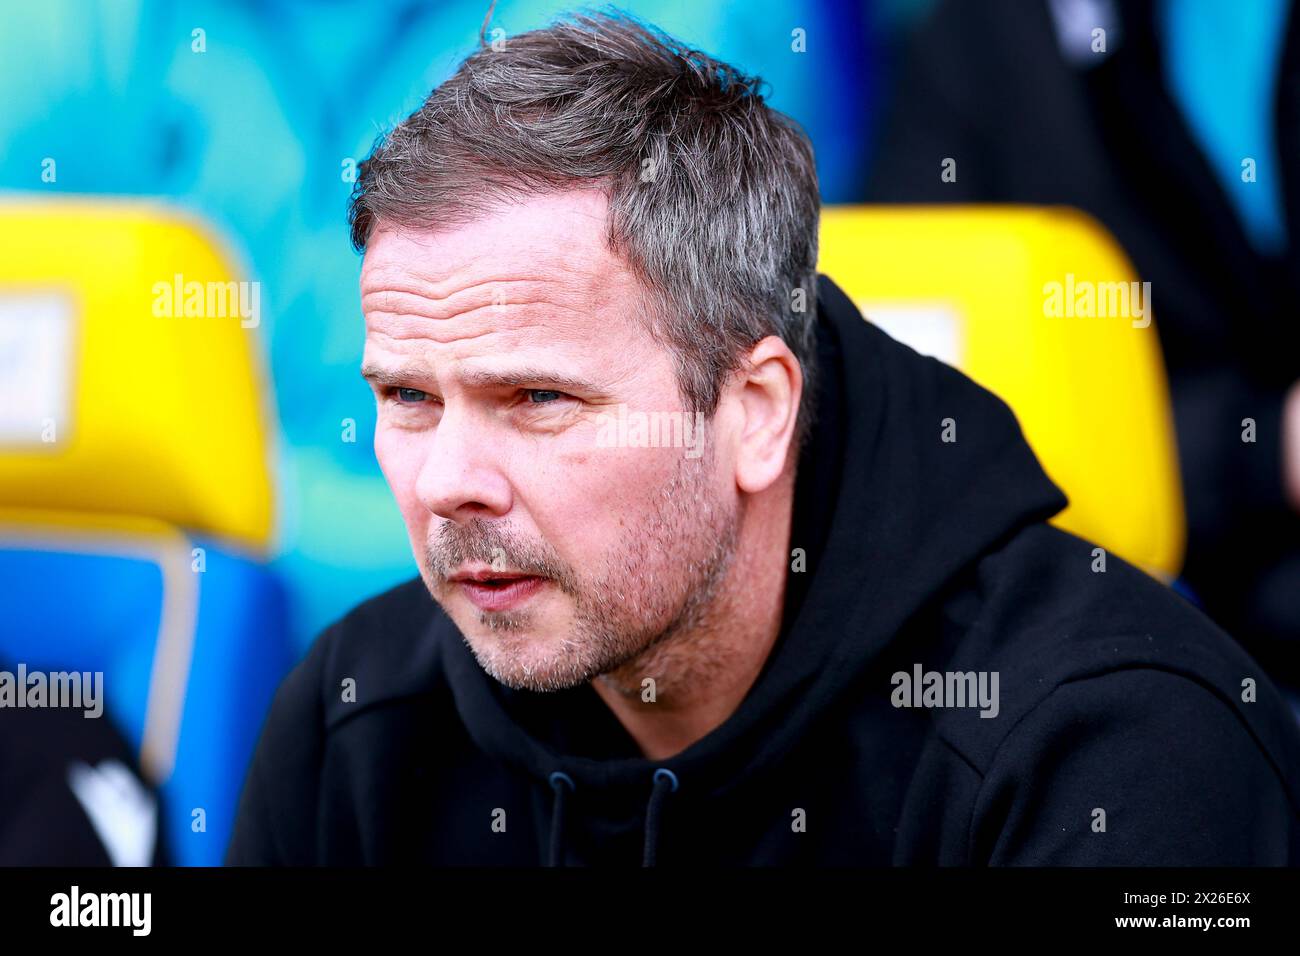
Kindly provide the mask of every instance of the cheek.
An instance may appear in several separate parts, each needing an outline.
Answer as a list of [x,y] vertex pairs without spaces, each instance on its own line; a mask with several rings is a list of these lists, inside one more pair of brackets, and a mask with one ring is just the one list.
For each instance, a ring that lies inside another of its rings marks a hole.
[[416,492],[416,487],[423,454],[421,439],[416,435],[386,428],[381,424],[376,427],[374,447],[376,459],[400,510],[408,525],[422,514],[427,515],[427,510],[420,507]]
[[604,554],[629,547],[628,536],[637,533],[644,515],[653,509],[664,485],[670,480],[677,464],[669,449],[614,449],[598,448],[558,460],[553,467],[539,470],[515,485],[540,531],[567,559],[579,568]]

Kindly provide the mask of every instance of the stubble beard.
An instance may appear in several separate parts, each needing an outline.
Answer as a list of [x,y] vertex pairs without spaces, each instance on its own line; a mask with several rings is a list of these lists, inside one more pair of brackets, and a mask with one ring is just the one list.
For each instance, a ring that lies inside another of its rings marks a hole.
[[533,609],[495,612],[477,610],[478,633],[463,638],[484,671],[509,688],[542,692],[567,689],[603,676],[604,683],[627,697],[640,693],[645,677],[654,679],[656,694],[705,682],[724,666],[719,644],[709,639],[726,613],[721,589],[733,560],[739,534],[740,514],[720,500],[710,484],[712,450],[698,460],[681,457],[673,475],[655,494],[653,507],[624,528],[618,545],[602,558],[596,576],[584,578],[543,543],[513,535],[508,527],[478,518],[462,526],[446,521],[425,554],[424,577],[434,596],[447,587],[446,578],[464,561],[501,559],[510,568],[547,577],[569,600],[573,610],[572,626],[564,633],[538,634]]

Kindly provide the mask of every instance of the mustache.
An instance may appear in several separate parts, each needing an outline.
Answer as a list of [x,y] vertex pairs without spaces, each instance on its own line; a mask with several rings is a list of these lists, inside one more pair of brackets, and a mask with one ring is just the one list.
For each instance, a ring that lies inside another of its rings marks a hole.
[[476,517],[465,524],[444,520],[433,539],[425,543],[426,567],[432,576],[443,583],[465,563],[479,562],[501,568],[553,579],[563,590],[573,593],[577,587],[577,579],[572,569],[547,545],[527,539],[503,524]]

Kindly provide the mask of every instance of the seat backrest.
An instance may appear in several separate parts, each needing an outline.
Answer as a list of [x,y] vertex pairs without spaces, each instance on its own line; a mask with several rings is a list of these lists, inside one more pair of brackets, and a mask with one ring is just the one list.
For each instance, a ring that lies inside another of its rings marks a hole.
[[819,270],[835,280],[871,320],[900,341],[957,367],[1009,403],[1046,471],[1071,501],[1054,522],[1167,580],[1180,573],[1185,543],[1183,503],[1167,384],[1150,306],[1150,285],[1139,282],[1129,261],[1104,228],[1081,212],[1067,207],[950,206],[825,207],[822,217]]
[[266,389],[253,336],[261,318],[260,284],[238,281],[227,257],[199,224],[161,206],[139,201],[8,201],[0,203],[0,505],[151,517],[259,550],[267,545],[272,523],[272,487],[268,462]]

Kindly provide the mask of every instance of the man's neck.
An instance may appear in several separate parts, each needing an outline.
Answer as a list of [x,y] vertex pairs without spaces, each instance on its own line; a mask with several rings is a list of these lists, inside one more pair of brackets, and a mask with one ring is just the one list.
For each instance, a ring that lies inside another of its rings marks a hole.
[[784,605],[793,494],[793,474],[763,495],[751,499],[744,515],[734,558],[714,599],[700,617],[698,625],[661,640],[628,663],[593,680],[591,685],[649,759],[665,759],[681,752],[722,724],[734,713],[759,676],[778,638]]

